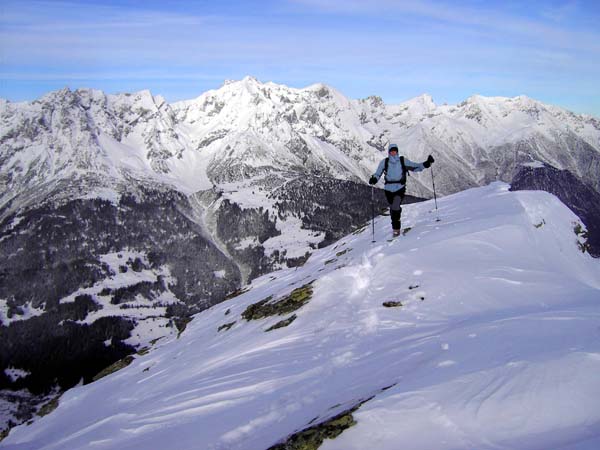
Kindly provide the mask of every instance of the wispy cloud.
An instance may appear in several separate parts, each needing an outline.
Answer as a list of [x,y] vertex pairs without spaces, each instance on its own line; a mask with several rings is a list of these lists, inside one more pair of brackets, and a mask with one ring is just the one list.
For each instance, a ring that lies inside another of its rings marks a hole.
[[573,17],[578,11],[579,13],[580,5],[578,1],[571,0],[558,4],[543,5],[540,10],[540,14],[543,18],[551,20],[555,22],[563,22]]
[[[586,30],[570,28],[557,23],[571,12],[576,10],[576,2],[568,2],[564,5],[550,9],[545,7],[539,17],[552,17],[552,23],[500,8],[501,3],[486,2],[481,6],[462,7],[459,2],[404,1],[382,0],[371,0],[367,2],[360,0],[329,0],[325,2],[318,0],[288,0],[293,4],[326,13],[350,15],[365,14],[402,21],[413,20],[413,16],[456,25],[460,27],[474,27],[492,33],[500,33],[506,37],[526,37],[538,42],[543,42],[561,47],[579,49],[583,47],[595,51],[600,52],[600,30],[597,26]],[[411,16],[403,19],[403,15]],[[388,25],[387,21],[383,24]]]
[[[361,0],[300,0],[248,2],[229,0],[213,3],[145,1],[144,6],[127,1],[35,2],[5,0],[0,13],[0,95],[18,98],[38,80],[40,88],[85,82],[104,89],[152,89],[177,99],[196,96],[203,87],[216,87],[217,80],[242,77],[247,74],[300,87],[302,83],[327,82],[355,98],[377,93],[385,98],[401,99],[425,92],[437,93],[441,101],[451,101],[459,95],[478,93],[506,95],[529,94],[539,84],[555,90],[564,85],[577,89],[589,88],[591,97],[600,97],[592,82],[600,78],[600,29],[589,24],[598,12],[573,1],[550,8],[525,7],[515,3],[423,1]],[[260,14],[249,11],[260,6]]]

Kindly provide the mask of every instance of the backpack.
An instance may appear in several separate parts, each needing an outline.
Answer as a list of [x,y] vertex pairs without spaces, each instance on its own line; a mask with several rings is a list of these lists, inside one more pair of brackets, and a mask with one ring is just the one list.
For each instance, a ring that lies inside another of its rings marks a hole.
[[387,174],[389,161],[389,157],[386,158],[384,167],[385,181],[386,184],[391,183],[400,183],[404,185],[406,184],[406,179],[408,172],[405,165],[404,160],[404,156],[400,156],[400,160],[402,168],[402,176],[400,180],[388,180],[387,178]]

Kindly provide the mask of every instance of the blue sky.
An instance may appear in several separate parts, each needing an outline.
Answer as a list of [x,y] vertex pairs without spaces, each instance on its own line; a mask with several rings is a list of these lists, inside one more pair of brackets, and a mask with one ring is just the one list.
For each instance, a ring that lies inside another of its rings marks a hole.
[[193,1],[68,1],[0,1],[0,97],[15,101],[34,99],[49,91],[64,88],[92,87],[112,93],[149,89],[171,101],[193,98],[210,89],[218,88],[227,79],[240,79],[247,75],[299,88],[318,82],[329,84],[353,99],[379,94],[387,103],[397,103],[424,93],[431,93],[436,103],[457,103],[474,94],[490,96],[514,96],[522,94],[581,113],[600,114],[600,1],[467,1],[367,0]]

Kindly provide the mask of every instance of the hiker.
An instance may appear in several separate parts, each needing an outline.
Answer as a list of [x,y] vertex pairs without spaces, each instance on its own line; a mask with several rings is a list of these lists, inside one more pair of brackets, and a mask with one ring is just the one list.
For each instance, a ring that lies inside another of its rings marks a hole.
[[400,222],[402,209],[401,206],[406,190],[406,177],[408,171],[420,172],[425,168],[429,168],[434,161],[434,159],[430,154],[424,163],[416,163],[409,160],[402,156],[398,156],[398,146],[395,144],[390,144],[388,148],[388,157],[381,161],[374,175],[372,175],[369,181],[369,185],[375,185],[383,173],[385,173],[385,195],[390,207],[390,212],[393,232],[393,236],[399,236],[401,227]]

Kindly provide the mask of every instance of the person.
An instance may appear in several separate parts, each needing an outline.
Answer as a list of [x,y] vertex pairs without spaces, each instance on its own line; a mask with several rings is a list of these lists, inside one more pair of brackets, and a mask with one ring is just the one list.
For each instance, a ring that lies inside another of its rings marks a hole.
[[430,154],[425,162],[421,163],[416,163],[404,157],[398,156],[398,146],[395,144],[390,144],[388,148],[388,158],[381,161],[376,171],[371,177],[369,181],[369,185],[375,185],[385,171],[385,183],[384,192],[387,200],[390,206],[390,212],[393,234],[393,236],[399,236],[401,227],[401,214],[402,210],[401,206],[406,190],[406,177],[408,171],[419,172],[426,168],[429,168],[434,161],[434,159]]

